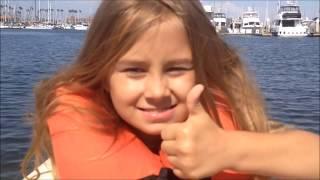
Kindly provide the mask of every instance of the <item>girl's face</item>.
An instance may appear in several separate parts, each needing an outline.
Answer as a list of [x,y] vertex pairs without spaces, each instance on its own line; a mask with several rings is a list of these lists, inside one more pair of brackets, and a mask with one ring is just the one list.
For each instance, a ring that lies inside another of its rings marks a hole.
[[109,90],[114,107],[123,120],[141,132],[151,135],[159,135],[164,126],[168,123],[185,121],[188,116],[188,112],[186,104],[186,97],[188,92],[195,84],[195,73],[193,67],[191,51],[185,30],[182,23],[176,18],[172,18],[152,27],[148,30],[142,36],[133,46],[116,64],[110,78]]

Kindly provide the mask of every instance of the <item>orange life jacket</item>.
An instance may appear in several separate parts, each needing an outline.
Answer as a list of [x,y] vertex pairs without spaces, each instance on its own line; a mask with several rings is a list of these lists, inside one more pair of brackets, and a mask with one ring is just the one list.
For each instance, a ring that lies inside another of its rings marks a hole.
[[[97,131],[94,129],[86,126],[85,122],[93,121],[94,117],[89,114],[83,114],[68,106],[59,106],[56,111],[48,120],[48,125],[51,137],[55,165],[58,177],[62,179],[140,179],[152,175],[159,175],[160,169],[166,167],[171,167],[162,151],[157,154],[152,153],[146,145],[133,133],[127,129],[122,129],[119,134],[118,138],[114,141],[114,137],[109,134]],[[229,130],[236,130],[236,126],[232,120],[231,112],[225,107],[218,105],[218,112],[223,128]],[[93,106],[91,101],[79,95],[61,95],[58,99],[62,101],[76,106],[85,107]],[[215,180],[230,179],[251,179],[252,176],[230,171],[222,171],[211,178]]]

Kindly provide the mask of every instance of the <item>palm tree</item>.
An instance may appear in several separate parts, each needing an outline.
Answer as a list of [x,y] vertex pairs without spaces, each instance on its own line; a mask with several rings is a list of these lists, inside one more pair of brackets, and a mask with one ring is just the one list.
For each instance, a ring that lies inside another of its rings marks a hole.
[[61,15],[61,17],[62,23],[66,23],[64,21],[64,9],[60,9]]
[[72,24],[76,24],[76,16],[77,10],[73,9],[71,9],[67,12],[69,12],[69,14],[72,14],[68,16],[70,17],[71,15],[71,19],[70,19],[72,22]]
[[80,15],[78,17],[78,22],[79,20],[81,24],[81,15],[82,11],[80,10],[78,10],[78,11]]
[[30,21],[33,21],[33,17],[34,11],[33,13],[34,9],[32,6],[29,8],[30,16]]
[[26,20],[29,21],[30,21],[30,9],[28,9],[30,8],[26,9],[27,15],[26,16]]
[[19,16],[19,20],[21,24],[22,21],[22,15],[23,7],[19,6],[18,8],[19,10],[18,12]]
[[10,22],[12,23],[14,19],[14,11],[13,13],[14,8],[10,6],[9,7],[9,12]]

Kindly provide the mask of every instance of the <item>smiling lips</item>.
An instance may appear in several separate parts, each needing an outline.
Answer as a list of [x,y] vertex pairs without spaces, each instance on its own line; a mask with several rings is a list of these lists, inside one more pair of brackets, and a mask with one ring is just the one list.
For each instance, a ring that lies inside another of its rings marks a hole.
[[172,105],[172,106],[165,108],[158,109],[152,108],[138,108],[142,113],[143,117],[149,121],[157,123],[163,122],[167,122],[174,118],[174,109],[176,106],[177,105]]

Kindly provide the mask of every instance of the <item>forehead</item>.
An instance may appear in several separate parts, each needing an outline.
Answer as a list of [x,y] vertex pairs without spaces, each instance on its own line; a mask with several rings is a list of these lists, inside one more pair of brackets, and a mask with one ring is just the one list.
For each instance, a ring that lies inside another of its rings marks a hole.
[[119,61],[121,61],[133,59],[137,60],[154,59],[162,60],[177,59],[192,59],[191,51],[188,38],[183,24],[181,20],[175,17],[167,19],[156,24],[155,24],[143,33],[141,36],[127,52],[121,57]]

